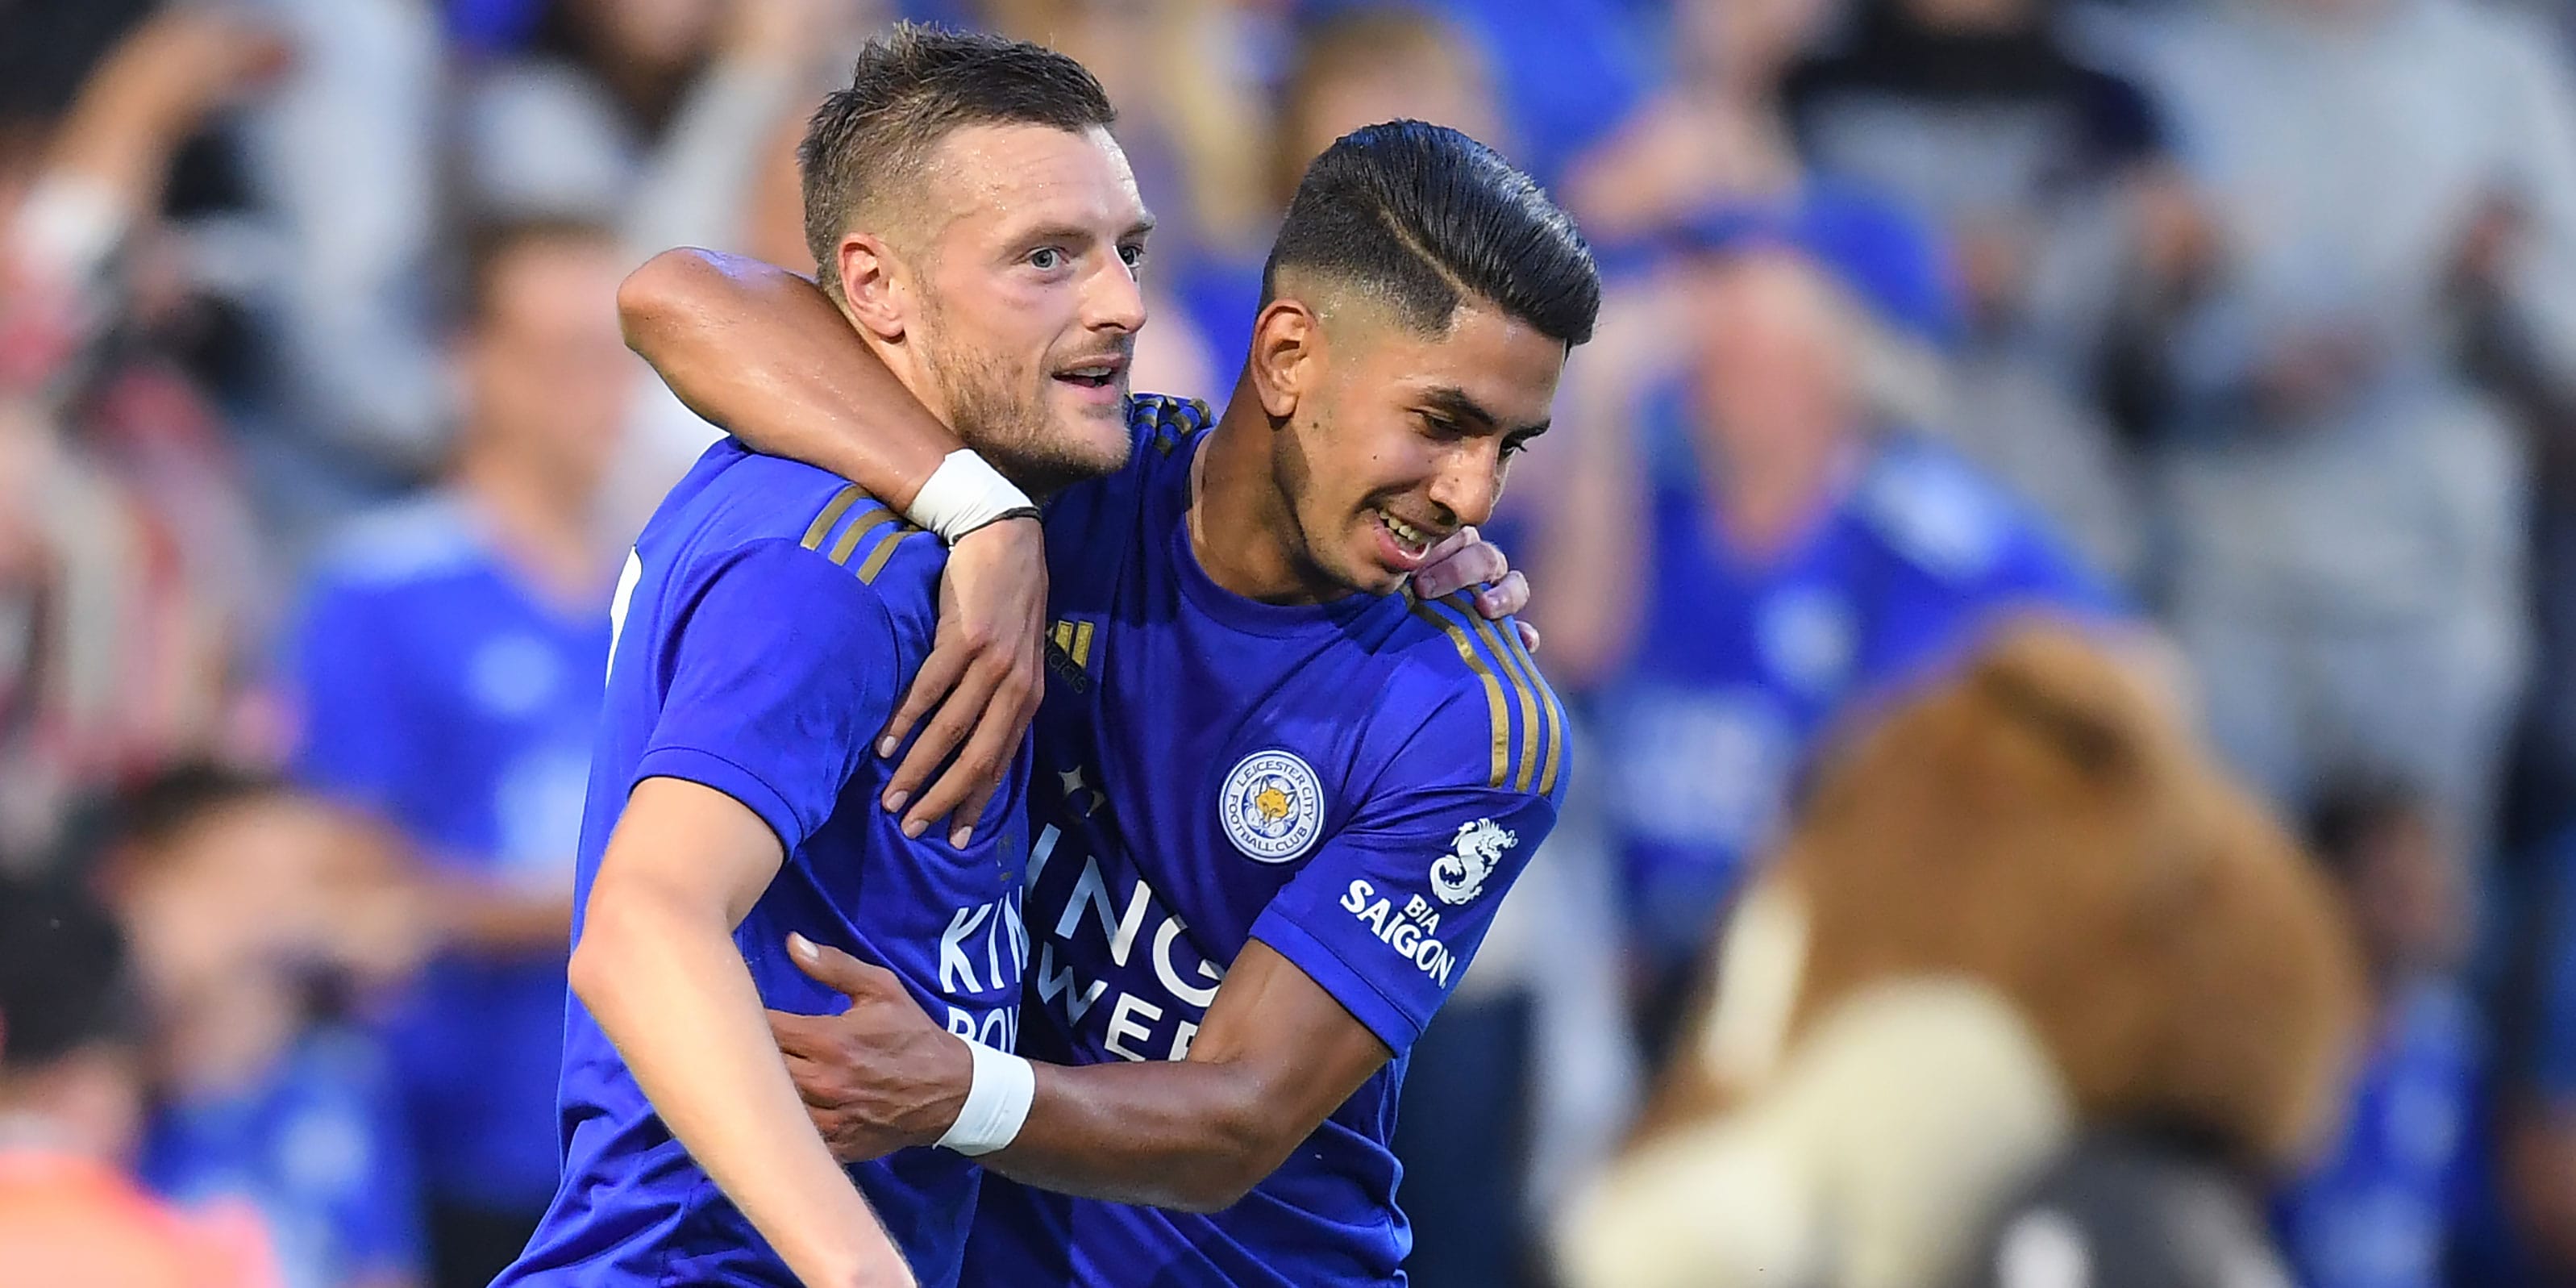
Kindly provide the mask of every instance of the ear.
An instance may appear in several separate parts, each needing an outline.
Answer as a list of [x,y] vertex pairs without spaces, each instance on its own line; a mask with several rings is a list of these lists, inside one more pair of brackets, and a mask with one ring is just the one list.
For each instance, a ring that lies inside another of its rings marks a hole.
[[1314,394],[1323,373],[1324,341],[1321,317],[1303,302],[1282,296],[1264,307],[1257,318],[1247,368],[1264,413],[1275,421],[1289,420],[1302,400]]
[[851,231],[837,245],[834,268],[837,273],[843,300],[856,323],[883,341],[899,340],[907,330],[912,292],[903,264],[878,235]]

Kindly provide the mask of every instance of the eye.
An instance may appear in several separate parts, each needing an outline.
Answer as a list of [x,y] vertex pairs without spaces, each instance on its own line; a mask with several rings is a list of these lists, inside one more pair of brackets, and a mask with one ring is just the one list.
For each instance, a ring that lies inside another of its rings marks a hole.
[[1146,248],[1140,244],[1130,244],[1119,247],[1119,254],[1122,261],[1132,272],[1140,269],[1147,256]]
[[1064,253],[1059,247],[1039,247],[1027,256],[1027,263],[1041,271],[1051,272],[1062,266],[1065,259]]
[[1505,441],[1500,449],[1500,458],[1507,460],[1519,454],[1527,448],[1527,440],[1517,439]]

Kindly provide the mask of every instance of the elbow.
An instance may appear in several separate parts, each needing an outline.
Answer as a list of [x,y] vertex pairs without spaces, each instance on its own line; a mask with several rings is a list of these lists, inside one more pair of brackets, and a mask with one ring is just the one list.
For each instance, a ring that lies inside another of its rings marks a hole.
[[615,934],[594,919],[573,949],[567,968],[567,982],[574,996],[594,1013],[600,1009],[619,972],[612,961],[616,955]]
[[1197,1214],[1210,1214],[1232,1207],[1281,1164],[1298,1143],[1297,1139],[1281,1139],[1275,1112],[1267,1112],[1260,1101],[1248,1101],[1214,1117],[1207,1125],[1207,1148],[1198,1167],[1176,1170],[1174,1192],[1163,1206]]
[[628,274],[618,288],[616,301],[622,332],[629,347],[649,357],[648,344],[659,330],[686,313],[694,285],[709,273],[717,271],[705,252],[687,247],[662,251]]
[[616,1010],[616,989],[635,976],[631,968],[635,947],[652,941],[652,929],[639,923],[644,912],[613,889],[593,891],[580,937],[575,943],[567,965],[567,982],[572,993],[597,1018],[601,1012]]

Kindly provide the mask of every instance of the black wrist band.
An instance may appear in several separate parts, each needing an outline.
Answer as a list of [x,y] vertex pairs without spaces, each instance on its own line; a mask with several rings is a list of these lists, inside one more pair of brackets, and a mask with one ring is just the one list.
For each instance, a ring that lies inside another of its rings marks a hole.
[[1032,505],[1012,508],[997,513],[971,528],[957,534],[948,543],[952,546],[966,537],[994,524],[1010,520],[1023,519],[1037,520],[1042,518],[1042,512],[1038,507]]

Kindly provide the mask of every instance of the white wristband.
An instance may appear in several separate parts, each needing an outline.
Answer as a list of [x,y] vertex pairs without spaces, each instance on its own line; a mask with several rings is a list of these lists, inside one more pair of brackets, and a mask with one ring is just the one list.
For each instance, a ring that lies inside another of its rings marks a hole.
[[1034,1094],[1034,1069],[1026,1059],[965,1039],[974,1063],[969,1092],[956,1120],[935,1145],[975,1157],[1004,1148],[1016,1138],[1030,1110]]
[[945,542],[952,542],[1011,511],[1032,509],[1031,499],[971,450],[960,449],[950,453],[919,490],[906,515],[915,526],[937,534]]

